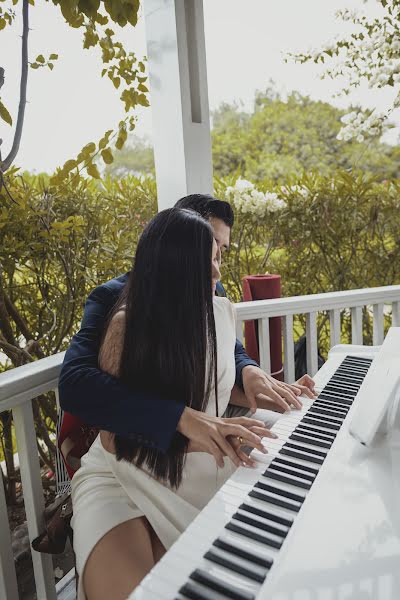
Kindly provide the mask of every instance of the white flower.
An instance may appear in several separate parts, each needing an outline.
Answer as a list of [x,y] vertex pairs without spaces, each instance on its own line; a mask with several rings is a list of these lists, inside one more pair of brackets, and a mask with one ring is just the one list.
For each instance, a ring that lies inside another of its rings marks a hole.
[[243,190],[252,189],[254,188],[254,184],[253,184],[247,180],[240,178],[236,181],[235,185],[235,189],[239,190]]

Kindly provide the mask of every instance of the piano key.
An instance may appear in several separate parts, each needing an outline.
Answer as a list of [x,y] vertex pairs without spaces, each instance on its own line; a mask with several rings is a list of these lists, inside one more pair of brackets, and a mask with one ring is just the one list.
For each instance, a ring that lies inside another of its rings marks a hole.
[[273,470],[266,470],[264,473],[264,477],[290,484],[307,490],[311,488],[312,483],[307,480],[294,475],[283,474]]
[[334,394],[330,393],[329,394],[322,392],[318,398],[322,400],[326,400],[330,402],[335,402],[346,405],[349,409],[352,405],[353,401],[353,399],[345,399],[342,397],[335,396]]
[[276,470],[276,471],[293,475],[309,480],[311,482],[313,482],[316,476],[303,470],[299,467],[290,466],[290,467],[284,465],[278,462],[274,459],[270,464],[268,468],[270,470]]
[[183,585],[179,591],[178,600],[182,598],[193,600],[226,600],[226,594],[220,594],[214,591],[211,596],[209,588],[202,585],[196,582],[189,581]]
[[269,493],[265,493],[260,489],[254,489],[249,492],[249,496],[271,504],[274,504],[280,507],[290,510],[294,512],[298,512],[301,508],[301,504],[297,502],[293,502],[288,500],[285,500],[280,496]]
[[282,540],[272,536],[272,534],[267,535],[259,533],[259,532],[249,526],[241,525],[237,520],[233,520],[228,523],[224,526],[228,530],[239,534],[252,540],[257,541],[265,545],[273,548],[280,549],[282,545]]
[[270,569],[273,563],[273,558],[267,558],[254,552],[255,551],[250,552],[240,546],[228,542],[221,537],[219,537],[213,542],[213,546],[214,546],[231,554],[237,556],[266,569],[266,570]]
[[[295,466],[299,465],[299,463],[293,460],[284,458],[284,457],[279,456],[274,458],[274,462],[283,464],[287,466]],[[304,464],[301,464],[301,466],[302,470],[306,471],[315,475],[315,476],[318,474],[319,470],[314,467],[309,466]]]
[[250,566],[244,566],[240,562],[226,556],[226,554],[215,552],[214,550],[210,550],[205,554],[205,558],[210,561],[220,565],[237,573],[238,574],[253,580],[257,582],[261,583],[265,580],[267,569],[262,572],[253,568],[253,570]]
[[309,452],[324,459],[327,455],[327,451],[314,448],[310,448],[308,447],[308,443],[302,444],[302,445],[294,443],[290,441],[284,444],[283,448],[288,448],[296,450],[299,450],[303,452]]
[[314,408],[316,406],[324,407],[330,410],[339,411],[347,415],[348,411],[350,410],[350,406],[342,404],[338,402],[329,401],[324,399],[319,399],[313,404]]
[[319,414],[318,410],[313,408],[312,408],[307,412],[307,417],[312,417],[318,419],[319,419],[325,424],[327,423],[337,425],[340,427],[344,419],[342,419],[338,417],[332,417]]
[[247,511],[269,520],[274,521],[285,527],[288,533],[288,531],[293,523],[293,519],[284,517],[278,513],[270,511],[263,510],[254,505],[254,503],[245,502],[240,505],[239,509]]
[[294,433],[288,438],[291,440],[299,442],[307,443],[311,446],[313,446],[325,448],[329,450],[332,444],[331,442],[327,442],[320,439],[315,436],[308,436],[302,435],[299,433]]
[[303,433],[301,434],[317,437],[324,440],[328,442],[333,442],[336,437],[336,432],[330,430],[324,429],[305,423],[301,422],[294,430],[296,432]]
[[330,422],[326,422],[320,419],[318,419],[312,416],[306,416],[303,418],[303,422],[312,425],[318,426],[322,428],[331,429],[335,431],[339,431],[340,429],[340,425]]
[[244,590],[239,589],[236,587],[222,581],[218,578],[197,568],[190,576],[191,580],[196,582],[202,584],[212,590],[224,594],[227,598],[231,598],[233,600],[255,600],[255,595]]
[[298,450],[294,450],[286,447],[287,448],[282,448],[281,453],[291,457],[302,458],[309,461],[313,463],[322,465],[323,463],[323,459],[319,456],[314,455],[316,454],[311,454],[308,452]]
[[305,497],[304,495],[294,493],[288,489],[284,489],[277,485],[271,485],[270,483],[259,480],[255,485],[254,488],[260,489],[265,491],[291,500],[300,504],[304,501]]
[[247,511],[243,510],[238,510],[233,516],[234,519],[253,526],[254,527],[273,534],[283,539],[285,538],[288,532],[289,528],[280,526],[276,524],[269,522],[264,518],[260,518],[258,515],[252,516]]
[[343,421],[346,416],[347,413],[345,413],[339,410],[334,410],[326,408],[326,407],[315,404],[313,407],[313,411],[311,411],[315,414],[316,413],[320,415],[324,415],[330,417],[336,417],[342,420]]

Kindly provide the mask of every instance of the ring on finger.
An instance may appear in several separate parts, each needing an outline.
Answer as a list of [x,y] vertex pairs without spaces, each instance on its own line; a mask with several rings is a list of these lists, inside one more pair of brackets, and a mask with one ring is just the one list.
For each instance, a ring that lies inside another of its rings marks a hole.
[[237,436],[237,438],[240,444],[243,444],[243,440],[244,441],[242,436]]

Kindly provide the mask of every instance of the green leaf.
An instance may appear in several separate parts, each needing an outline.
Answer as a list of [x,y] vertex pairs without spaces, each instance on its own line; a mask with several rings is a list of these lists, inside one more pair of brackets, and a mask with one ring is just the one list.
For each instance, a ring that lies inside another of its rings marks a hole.
[[88,175],[96,179],[100,179],[100,174],[96,165],[92,163],[92,164],[87,167],[87,171]]
[[126,141],[127,137],[127,132],[125,128],[121,128],[123,129],[120,129],[117,140],[115,145],[118,150],[121,150],[123,147]]
[[30,66],[33,69],[37,69],[41,66],[38,63],[34,62],[35,63],[31,63]]
[[48,63],[47,65],[50,70],[53,70],[54,68],[54,64],[52,63]]
[[145,93],[148,93],[149,91],[147,87],[141,83],[138,86],[138,90]]
[[43,64],[45,63],[45,59],[43,55],[41,54],[39,55],[38,55],[36,59],[35,59],[37,63]]
[[58,54],[56,54],[52,53],[51,55],[50,53],[49,60],[57,60],[58,58]]
[[1,119],[2,119],[11,126],[12,126],[12,118],[10,114],[0,99],[0,115]]
[[96,150],[96,144],[92,142],[84,146],[81,151],[83,155],[87,158]]
[[110,164],[113,162],[114,158],[112,153],[110,149],[109,148],[105,148],[107,149],[102,150],[101,155],[103,159],[106,164]]
[[99,142],[98,147],[99,145],[99,149],[104,149],[106,146],[109,140],[109,138],[113,130],[108,130],[104,135]]
[[113,84],[116,89],[118,89],[120,85],[121,81],[120,77],[116,77],[112,79],[113,83]]

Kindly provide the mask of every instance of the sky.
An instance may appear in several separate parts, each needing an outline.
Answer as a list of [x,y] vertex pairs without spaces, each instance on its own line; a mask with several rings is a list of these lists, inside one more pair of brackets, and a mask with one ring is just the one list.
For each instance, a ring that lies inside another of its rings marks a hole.
[[[313,64],[299,65],[291,62],[286,65],[284,58],[287,53],[315,48],[346,31],[343,23],[335,18],[336,10],[342,8],[357,8],[375,15],[377,2],[370,0],[366,4],[360,0],[249,0],[204,0],[205,30],[210,110],[215,109],[222,102],[242,101],[245,110],[251,110],[255,91],[266,87],[270,79],[274,81],[278,90],[285,94],[293,90],[344,108],[350,101],[373,108],[383,108],[390,98],[390,92],[378,93],[362,87],[348,99],[334,98],[340,88],[339,82],[319,79],[323,68]],[[49,69],[29,70],[28,99],[23,136],[17,163],[23,168],[34,172],[51,171],[78,153],[82,146],[91,141],[97,142],[105,131],[114,127],[125,114],[117,92],[109,81],[100,77],[102,65],[98,50],[82,50],[81,33],[67,26],[58,8],[51,3],[37,0],[36,6],[31,7],[29,49],[31,61],[39,54],[57,53],[60,57],[51,73]],[[6,82],[2,89],[2,100],[15,118],[17,113],[20,66],[21,19],[19,17],[13,27],[0,33],[0,65],[5,68]],[[120,31],[120,36],[127,48],[142,57],[146,52],[144,19],[140,18],[137,27]],[[137,134],[151,138],[152,131],[151,108],[140,110]],[[4,156],[11,145],[11,128],[1,122],[0,127]],[[391,131],[392,140],[399,133]]]

